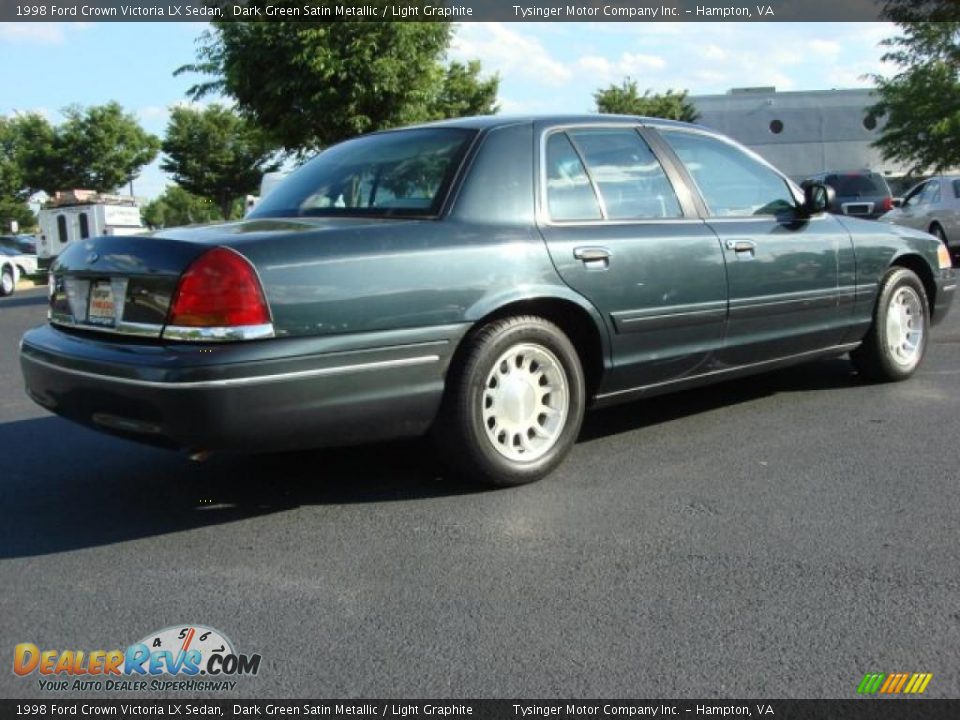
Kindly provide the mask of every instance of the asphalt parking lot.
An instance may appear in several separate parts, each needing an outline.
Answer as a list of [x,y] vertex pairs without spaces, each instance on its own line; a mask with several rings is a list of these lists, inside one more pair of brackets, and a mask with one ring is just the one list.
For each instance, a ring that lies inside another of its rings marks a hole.
[[[935,329],[926,362],[910,382],[880,386],[864,384],[842,358],[591,414],[569,462],[544,482],[516,489],[484,492],[442,474],[426,441],[256,458],[216,457],[204,464],[94,433],[50,415],[24,396],[17,360],[19,335],[46,317],[43,288],[0,300],[0,655],[9,663],[17,642],[59,649],[121,648],[167,625],[199,623],[223,630],[239,651],[263,655],[259,676],[240,679],[232,697],[852,697],[865,672],[933,672],[929,697],[960,697],[960,307]],[[0,697],[41,697],[36,675],[23,678],[0,671]]]

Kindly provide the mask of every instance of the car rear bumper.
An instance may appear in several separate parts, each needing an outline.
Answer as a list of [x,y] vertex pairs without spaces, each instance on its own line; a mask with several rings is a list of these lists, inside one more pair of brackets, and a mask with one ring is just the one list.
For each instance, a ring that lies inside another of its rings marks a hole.
[[943,320],[950,308],[952,304],[957,291],[958,279],[960,272],[957,268],[950,268],[940,270],[936,280],[937,289],[933,311],[931,317],[932,324],[936,324]]
[[62,416],[95,429],[150,444],[199,451],[268,451],[352,444],[424,433],[432,422],[441,400],[445,372],[456,344],[468,327],[460,325],[320,338],[280,339],[210,346],[113,342],[64,332],[48,325],[28,332],[22,340],[20,357],[27,393],[42,406]]

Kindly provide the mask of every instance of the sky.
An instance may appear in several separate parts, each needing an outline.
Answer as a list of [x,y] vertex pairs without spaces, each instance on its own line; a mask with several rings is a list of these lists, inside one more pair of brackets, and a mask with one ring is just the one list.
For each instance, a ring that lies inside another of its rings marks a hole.
[[[732,87],[773,86],[782,91],[869,87],[868,74],[890,72],[881,62],[881,40],[896,33],[887,23],[717,23],[465,23],[457,26],[449,54],[451,59],[480,59],[485,72],[501,74],[499,101],[502,113],[573,113],[594,111],[593,91],[629,76],[637,80],[641,88],[687,90],[693,95],[724,93]],[[36,111],[55,123],[61,121],[60,109],[72,104],[91,105],[116,100],[149,131],[162,137],[171,107],[186,102],[186,91],[199,77],[188,75],[173,77],[174,69],[195,59],[196,38],[206,29],[206,23],[0,23],[0,115]],[[133,184],[136,196],[157,197],[170,181],[154,161]]]

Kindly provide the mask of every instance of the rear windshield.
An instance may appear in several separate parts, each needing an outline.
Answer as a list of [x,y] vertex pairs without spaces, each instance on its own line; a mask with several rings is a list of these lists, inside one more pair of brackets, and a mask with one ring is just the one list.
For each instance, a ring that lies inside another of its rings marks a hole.
[[842,174],[828,175],[823,182],[833,187],[838,196],[890,195],[890,191],[883,177],[877,174]]
[[285,179],[249,214],[251,218],[305,216],[430,216],[438,213],[451,182],[476,131],[456,128],[425,128],[365,136],[336,145],[326,150]]

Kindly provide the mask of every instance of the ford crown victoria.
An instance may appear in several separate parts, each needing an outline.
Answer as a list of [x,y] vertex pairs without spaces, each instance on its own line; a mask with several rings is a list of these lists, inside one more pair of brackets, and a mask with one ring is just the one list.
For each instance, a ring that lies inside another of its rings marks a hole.
[[269,451],[366,442],[433,432],[446,459],[461,473],[498,485],[540,479],[558,465],[573,445],[586,408],[628,401],[845,352],[864,376],[879,381],[905,380],[922,361],[932,328],[950,306],[958,281],[942,242],[921,231],[824,213],[834,199],[831,188],[814,182],[801,189],[755,154],[702,127],[654,119],[597,115],[572,117],[470,118],[366,135],[329,148],[288,177],[242,222],[159,231],[148,237],[101,237],[72,244],[51,268],[49,323],[25,334],[20,358],[28,394],[45,408],[82,424],[124,437],[187,451]]

